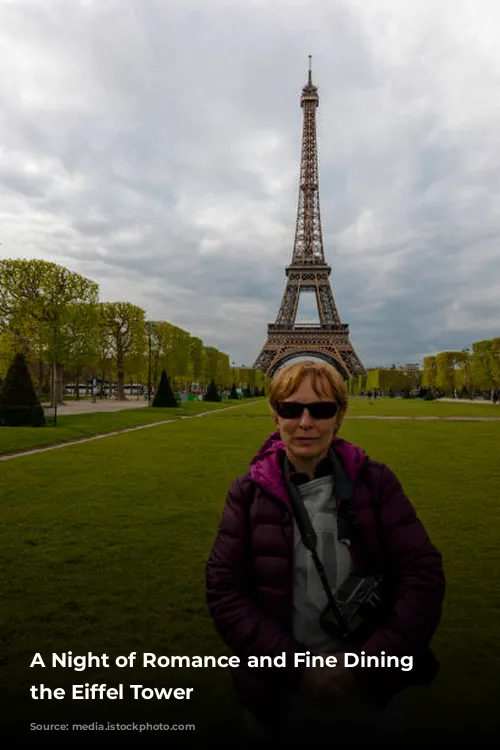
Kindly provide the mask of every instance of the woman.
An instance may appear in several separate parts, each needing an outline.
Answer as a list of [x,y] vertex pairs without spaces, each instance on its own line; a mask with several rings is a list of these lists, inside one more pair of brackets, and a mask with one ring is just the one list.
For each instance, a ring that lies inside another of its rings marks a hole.
[[[359,448],[337,437],[347,408],[347,386],[332,366],[314,361],[299,361],[279,369],[270,386],[269,405],[277,428],[252,460],[248,472],[235,480],[230,488],[206,571],[207,601],[213,621],[224,642],[241,661],[232,672],[236,690],[246,710],[247,725],[255,738],[300,743],[322,731],[353,740],[363,728],[372,734],[395,727],[391,713],[394,696],[410,684],[425,684],[434,678],[437,667],[428,645],[439,623],[445,585],[441,559],[392,470],[370,458]],[[364,605],[351,621],[340,592],[360,581],[367,584],[373,606]],[[247,665],[249,657],[281,657],[282,665],[254,667]],[[337,662],[312,666],[300,654],[335,655]],[[393,656],[391,666],[383,666],[383,657]],[[366,657],[379,657],[379,667],[375,658],[366,666]]]

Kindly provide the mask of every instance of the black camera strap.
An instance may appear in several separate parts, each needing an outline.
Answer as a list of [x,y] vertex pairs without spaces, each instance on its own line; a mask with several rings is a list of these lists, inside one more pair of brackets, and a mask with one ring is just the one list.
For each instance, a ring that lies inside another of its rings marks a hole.
[[[331,609],[342,637],[347,639],[350,634],[347,625],[333,594],[327,579],[325,571],[317,552],[317,536],[297,487],[290,478],[290,464],[285,454],[284,465],[284,476],[294,516],[304,545],[309,551],[317,570]],[[353,489],[345,470],[335,452],[331,449],[329,455],[334,471],[334,490],[340,499],[340,506],[338,510],[338,538],[341,543],[350,544],[352,540],[351,532],[356,523],[352,502]]]

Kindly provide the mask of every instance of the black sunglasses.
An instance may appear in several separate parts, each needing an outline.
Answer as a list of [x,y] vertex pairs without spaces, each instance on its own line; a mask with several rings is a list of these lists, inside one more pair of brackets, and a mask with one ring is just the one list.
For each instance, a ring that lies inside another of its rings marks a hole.
[[290,401],[278,401],[275,405],[275,409],[278,415],[284,419],[299,419],[303,413],[304,409],[307,409],[312,419],[329,419],[334,417],[338,410],[338,406],[337,402],[327,401],[310,403],[306,404]]

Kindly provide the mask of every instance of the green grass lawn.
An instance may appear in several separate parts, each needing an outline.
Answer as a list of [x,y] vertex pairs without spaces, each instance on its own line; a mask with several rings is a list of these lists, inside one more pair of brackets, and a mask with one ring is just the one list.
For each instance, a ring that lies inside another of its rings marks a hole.
[[[16,458],[1,465],[0,484],[2,600],[1,609],[3,708],[12,721],[108,721],[126,708],[131,721],[141,718],[173,723],[197,720],[199,747],[203,729],[220,719],[228,732],[237,719],[238,709],[227,670],[94,669],[87,671],[29,667],[33,654],[105,652],[112,657],[130,652],[185,655],[227,653],[208,616],[204,601],[204,570],[230,480],[247,469],[248,461],[272,428],[264,402],[200,419],[186,420],[37,455]],[[341,436],[362,446],[373,458],[386,462],[396,471],[434,541],[443,554],[447,578],[447,600],[434,647],[442,663],[440,678],[429,690],[411,690],[407,701],[426,726],[448,726],[453,714],[459,731],[476,717],[488,717],[498,701],[500,598],[498,487],[500,483],[500,423],[351,421],[346,422]],[[31,701],[26,698],[30,685],[69,686],[94,682],[195,687],[193,701],[132,701],[126,702],[96,701],[90,710],[75,701]]]
[[86,414],[66,415],[58,415],[56,427],[48,425],[42,428],[14,427],[0,427],[0,455],[90,437],[96,435],[171,419],[178,419],[182,417],[256,401],[255,398],[237,401],[226,400],[222,402],[184,402],[177,408],[142,407],[113,412],[91,412]]
[[354,397],[349,400],[348,414],[353,415],[406,416],[460,417],[493,417],[500,418],[500,404],[496,405],[490,402],[470,402],[458,400],[454,401],[426,401],[418,399],[382,398],[372,399],[370,403],[367,397]]
[[[227,400],[219,404],[204,402],[185,402],[177,409],[144,408],[130,409],[117,412],[98,412],[76,415],[58,415],[57,427],[49,426],[42,428],[22,428],[0,427],[0,455],[60,443],[165,420],[195,414],[206,411],[234,406],[235,402]],[[440,418],[475,417],[500,418],[500,407],[492,404],[459,402],[427,402],[415,400],[382,398],[369,402],[367,398],[352,398],[349,403],[347,418],[364,416],[373,417],[377,416],[406,417],[433,417]],[[238,406],[255,401],[255,398],[237,401]],[[260,413],[266,413],[266,407]],[[242,417],[247,412],[241,412]]]

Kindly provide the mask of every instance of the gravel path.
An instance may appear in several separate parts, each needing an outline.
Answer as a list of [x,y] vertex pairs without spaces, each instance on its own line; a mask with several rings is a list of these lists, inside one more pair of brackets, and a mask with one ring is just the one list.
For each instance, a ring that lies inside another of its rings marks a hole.
[[[90,399],[86,399],[64,402],[58,405],[57,410],[57,415],[69,415],[82,414],[96,412],[109,412],[120,411],[135,408],[148,407],[148,401],[143,398],[139,400],[132,399],[125,401],[120,401],[113,399],[99,399],[94,402]],[[44,404],[44,408],[49,413],[53,412],[53,408],[49,404]]]

